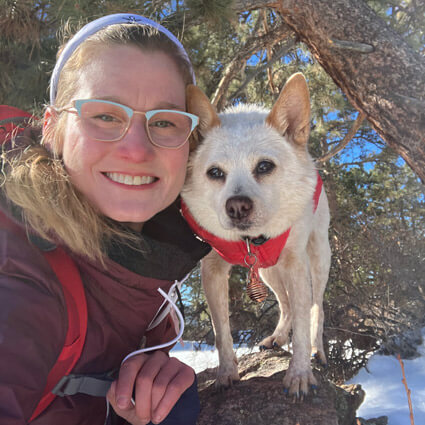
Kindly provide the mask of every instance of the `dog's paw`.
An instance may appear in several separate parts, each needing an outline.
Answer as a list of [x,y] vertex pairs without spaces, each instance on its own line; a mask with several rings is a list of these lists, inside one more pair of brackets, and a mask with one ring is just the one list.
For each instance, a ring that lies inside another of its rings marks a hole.
[[317,389],[318,385],[317,381],[312,372],[311,369],[303,370],[299,370],[295,367],[291,368],[291,364],[287,371],[283,380],[284,393],[295,398],[293,400],[297,399],[302,401],[308,393],[310,388]]
[[260,351],[264,351],[270,349],[277,349],[281,347],[286,342],[281,340],[283,339],[272,335],[264,339],[259,343],[259,347]]
[[232,387],[235,382],[239,382],[240,379],[239,376],[219,375],[221,376],[217,376],[215,383],[215,388],[219,390],[227,389],[228,388]]
[[236,360],[230,364],[225,366],[221,365],[218,369],[215,384],[215,388],[219,389],[231,387],[233,383],[239,381],[240,379],[237,367],[237,362]]
[[226,374],[217,374],[215,385],[216,389],[225,389],[233,386],[233,383],[237,382],[241,379],[240,378],[238,373],[230,375]]

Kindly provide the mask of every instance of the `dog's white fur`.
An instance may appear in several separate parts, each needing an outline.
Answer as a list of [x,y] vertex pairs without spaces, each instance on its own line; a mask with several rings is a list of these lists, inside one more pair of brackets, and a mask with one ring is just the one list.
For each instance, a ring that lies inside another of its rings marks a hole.
[[[287,243],[275,266],[260,270],[261,277],[274,292],[278,300],[281,314],[275,331],[259,344],[269,348],[276,344],[281,346],[287,342],[289,333],[292,328],[293,357],[283,383],[291,394],[307,394],[310,385],[318,385],[310,367],[310,353],[317,355],[322,362],[326,362],[322,339],[323,327],[323,295],[329,274],[330,252],[328,238],[329,212],[326,195],[322,189],[317,211],[313,213],[313,198],[317,177],[313,161],[307,151],[310,122],[310,103],[307,85],[303,74],[295,74],[288,81],[271,111],[252,105],[242,105],[228,109],[223,114],[217,115],[205,95],[196,87],[190,85],[187,91],[188,111],[200,117],[199,131],[203,137],[198,146],[191,154],[188,173],[182,196],[193,216],[200,225],[211,233],[223,239],[234,241],[246,236],[255,237],[262,235],[272,238],[291,228]],[[228,274],[231,266],[213,250],[202,262],[202,281],[212,317],[219,357],[217,381],[218,385],[228,385],[239,379],[229,322],[228,299]],[[226,212],[226,202],[235,195],[252,199],[252,211],[242,221],[233,219]],[[271,171],[262,174],[256,171],[259,163],[267,161],[276,165]],[[223,178],[212,178],[207,172],[214,168],[223,172]]]

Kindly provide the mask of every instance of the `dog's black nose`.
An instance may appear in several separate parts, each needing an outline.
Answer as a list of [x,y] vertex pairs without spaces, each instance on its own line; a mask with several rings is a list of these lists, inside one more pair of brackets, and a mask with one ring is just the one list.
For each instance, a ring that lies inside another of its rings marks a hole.
[[253,209],[253,203],[251,199],[245,196],[236,196],[229,198],[226,202],[226,212],[229,217],[233,220],[241,220],[245,219],[250,216]]

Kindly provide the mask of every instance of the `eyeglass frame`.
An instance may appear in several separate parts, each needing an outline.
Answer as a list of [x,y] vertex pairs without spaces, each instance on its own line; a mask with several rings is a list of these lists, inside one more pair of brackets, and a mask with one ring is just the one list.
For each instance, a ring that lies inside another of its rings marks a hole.
[[[59,113],[63,112],[76,113],[81,119],[81,109],[83,104],[89,102],[105,103],[121,107],[126,112],[128,119],[128,123],[121,136],[118,138],[111,140],[107,140],[92,138],[97,141],[110,142],[114,142],[119,141],[124,138],[131,124],[132,117],[136,114],[141,114],[145,116],[145,128],[149,141],[156,147],[167,149],[179,149],[186,143],[193,131],[199,123],[199,117],[193,114],[184,111],[167,109],[158,109],[146,111],[137,111],[126,105],[111,101],[99,99],[76,99],[71,101],[71,105],[60,108],[53,108]],[[160,112],[168,112],[177,113],[189,117],[192,123],[191,128],[185,140],[180,145],[171,147],[159,145],[152,140],[147,123],[151,117]],[[69,109],[74,107],[75,111]]]

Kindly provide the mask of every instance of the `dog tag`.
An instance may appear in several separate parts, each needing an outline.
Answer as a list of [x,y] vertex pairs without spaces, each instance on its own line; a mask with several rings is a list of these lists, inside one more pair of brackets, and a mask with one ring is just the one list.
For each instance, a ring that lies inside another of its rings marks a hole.
[[249,269],[246,287],[247,293],[251,300],[258,303],[262,302],[267,298],[268,294],[268,290],[264,283],[260,279],[258,271],[258,266],[257,262],[258,260],[256,254],[251,251],[250,245],[251,241],[249,237],[244,238],[246,243],[247,253],[245,256],[244,261],[246,265]]
[[246,287],[247,293],[251,300],[259,303],[264,301],[268,296],[268,290],[264,283],[261,280],[258,273],[258,270],[255,270],[254,267],[251,267],[248,274],[247,285]]

